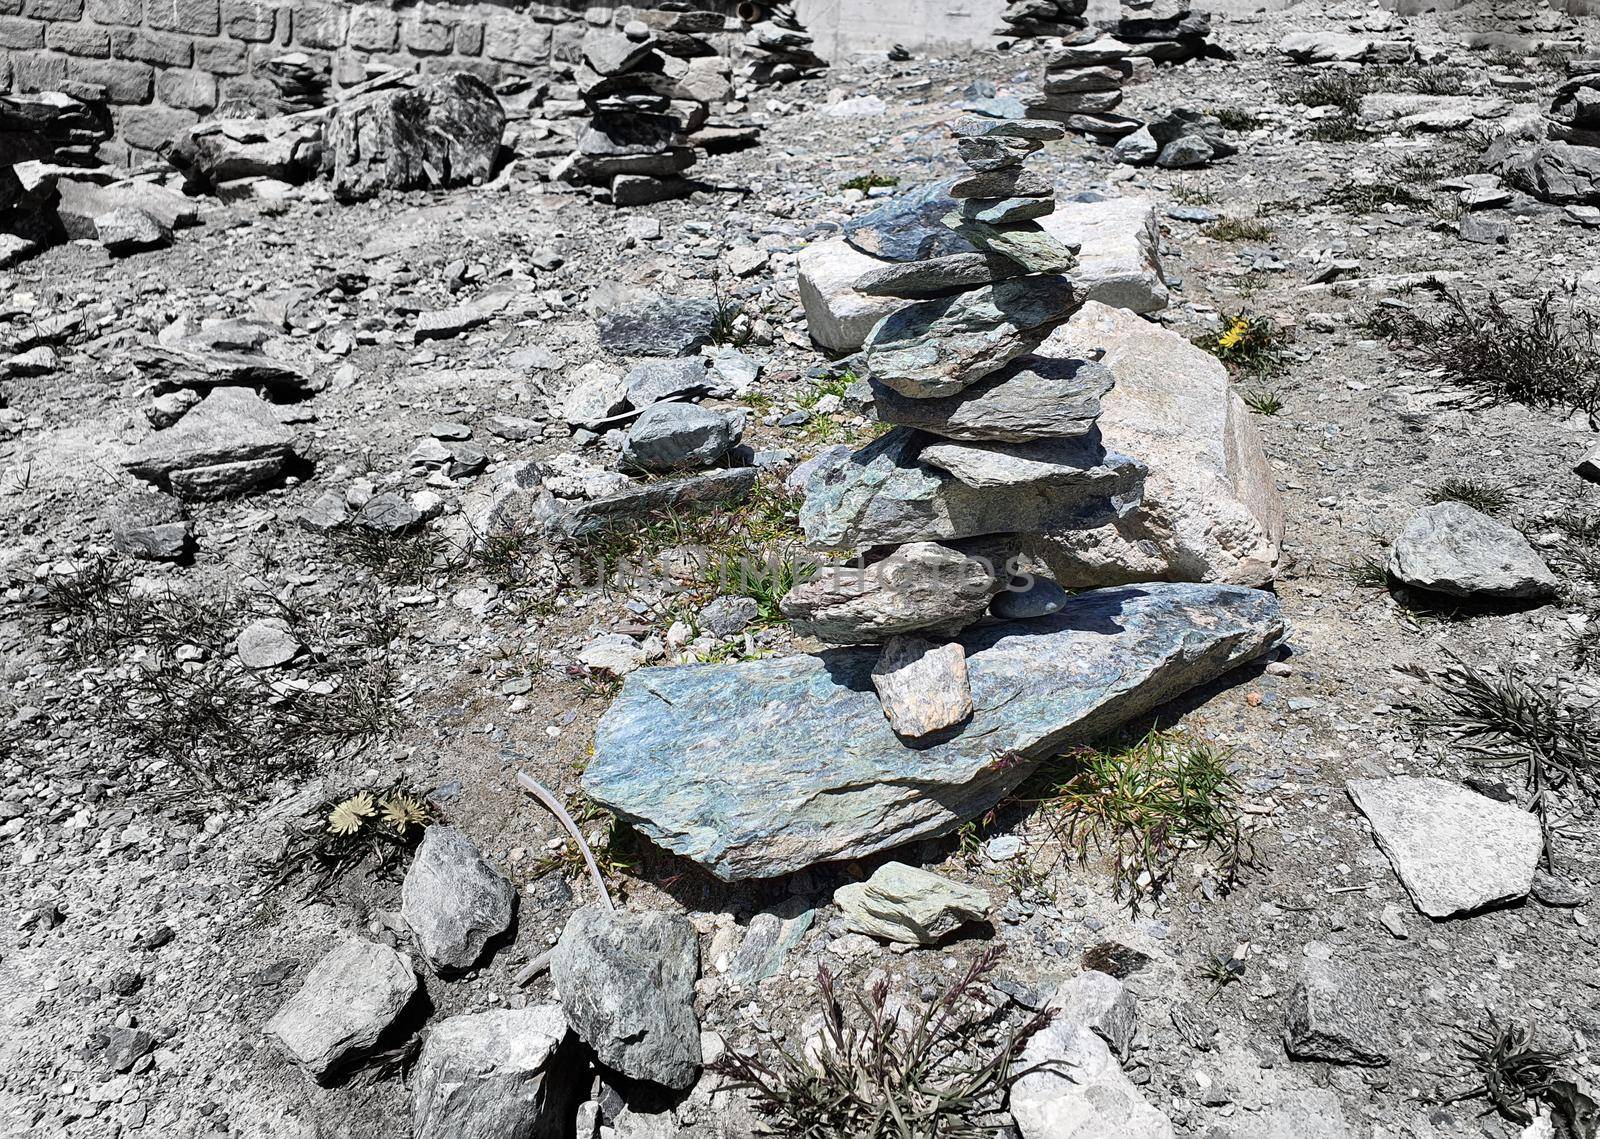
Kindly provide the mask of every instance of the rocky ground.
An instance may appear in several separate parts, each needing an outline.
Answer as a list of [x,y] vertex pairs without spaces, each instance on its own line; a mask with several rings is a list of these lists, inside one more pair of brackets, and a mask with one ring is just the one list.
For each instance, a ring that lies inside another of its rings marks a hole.
[[[870,60],[751,100],[760,146],[702,160],[693,174],[713,187],[685,200],[621,211],[543,182],[540,162],[519,161],[482,188],[369,200],[208,203],[170,248],[117,260],[87,241],[61,246],[0,276],[11,355],[46,346],[54,359],[6,376],[0,427],[0,516],[5,699],[0,810],[5,941],[0,950],[0,1108],[6,1135],[407,1135],[406,1028],[427,1015],[410,1006],[385,1063],[323,1087],[288,1062],[262,1031],[328,948],[350,935],[417,953],[431,1018],[548,1003],[551,973],[517,983],[594,891],[554,817],[513,778],[526,771],[576,809],[597,720],[617,691],[608,671],[687,652],[724,660],[794,647],[764,601],[714,624],[701,610],[716,592],[574,580],[594,544],[553,562],[543,551],[471,545],[464,519],[493,478],[529,458],[572,477],[567,498],[616,489],[609,443],[564,421],[561,398],[603,354],[596,317],[650,295],[708,297],[743,310],[739,350],[762,369],[741,395],[704,405],[746,414],[744,439],[775,486],[790,462],[873,433],[809,338],[795,285],[796,254],[889,191],[841,188],[871,174],[909,185],[955,172],[944,128],[976,80],[1021,93],[1038,85],[1043,54],[982,52],[954,59]],[[1399,18],[1355,7],[1218,21],[1213,39],[1235,55],[1163,69],[1128,87],[1124,112],[1147,117],[1178,102],[1221,113],[1240,154],[1191,171],[1127,167],[1078,137],[1049,144],[1039,160],[1059,186],[1156,200],[1171,303],[1156,319],[1191,338],[1227,330],[1240,315],[1283,332],[1276,368],[1239,371],[1287,507],[1287,538],[1276,590],[1291,630],[1287,651],[1162,713],[1236,763],[1258,857],[1229,892],[1192,856],[1159,902],[1131,909],[1102,857],[1078,862],[1043,813],[1018,803],[905,859],[987,893],[992,919],[912,950],[846,930],[833,890],[870,874],[883,858],[734,886],[579,815],[607,858],[611,893],[630,908],[688,914],[705,962],[695,1001],[707,1048],[759,1049],[764,1029],[799,1044],[817,1007],[813,978],[823,963],[852,991],[878,976],[923,1001],[991,946],[1004,947],[992,991],[1031,1009],[1084,965],[1116,959],[1140,1005],[1127,1070],[1180,1136],[1516,1136],[1523,1126],[1454,1095],[1473,1083],[1460,1041],[1489,1014],[1528,1024],[1589,1077],[1596,1002],[1588,897],[1600,860],[1581,795],[1558,795],[1552,813],[1557,872],[1520,903],[1440,921],[1418,912],[1346,791],[1347,781],[1407,774],[1523,791],[1516,771],[1485,771],[1409,712],[1453,655],[1495,669],[1508,660],[1582,709],[1600,699],[1582,647],[1591,589],[1571,537],[1594,508],[1594,487],[1573,470],[1596,441],[1586,415],[1470,398],[1372,330],[1371,313],[1436,303],[1431,277],[1477,302],[1491,291],[1517,303],[1571,285],[1581,306],[1593,301],[1595,239],[1579,215],[1517,195],[1471,218],[1505,223],[1502,243],[1462,235],[1463,131],[1380,130],[1330,142],[1291,94],[1315,74],[1276,51],[1287,31],[1327,30],[1415,40],[1459,91],[1496,101],[1482,127],[1537,116],[1561,76],[1539,57],[1496,54],[1547,39],[1593,44],[1593,27],[1552,14]],[[195,551],[186,563],[151,562],[67,600],[52,584],[99,572],[133,483],[121,464],[149,436],[154,369],[137,366],[139,344],[219,318],[265,318],[283,327],[313,388],[277,404],[301,458],[265,493],[191,505]],[[463,974],[400,919],[405,852],[324,880],[299,833],[322,835],[326,809],[362,789],[415,791],[516,887],[516,925]],[[1530,607],[1431,608],[1358,572],[1452,478],[1502,489],[1499,517],[1521,529],[1562,578],[1559,597]],[[1338,1035],[1374,1066],[1287,1058],[1284,1018],[1303,975],[1335,975]],[[704,1079],[675,1117],[601,1097],[617,1135],[750,1134],[751,1122]],[[353,513],[374,498],[439,516],[407,537],[327,525],[331,493]],[[710,539],[732,547],[793,535],[772,490]],[[1403,90],[1415,71],[1367,65],[1373,91]],[[1413,190],[1415,202],[1340,192],[1362,184]],[[156,686],[140,679],[160,652],[177,655]],[[749,961],[775,953],[782,964],[756,984]],[[1436,845],[1476,843],[1435,819]],[[1522,36],[1468,51],[1463,36]]]

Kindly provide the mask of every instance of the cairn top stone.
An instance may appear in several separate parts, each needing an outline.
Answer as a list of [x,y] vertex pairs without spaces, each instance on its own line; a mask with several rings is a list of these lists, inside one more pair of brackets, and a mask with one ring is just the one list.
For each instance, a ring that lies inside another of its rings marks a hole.
[[951,127],[952,134],[958,138],[1010,138],[1055,141],[1065,137],[1066,131],[1060,124],[1043,120],[1013,119],[997,119],[971,115],[957,120]]

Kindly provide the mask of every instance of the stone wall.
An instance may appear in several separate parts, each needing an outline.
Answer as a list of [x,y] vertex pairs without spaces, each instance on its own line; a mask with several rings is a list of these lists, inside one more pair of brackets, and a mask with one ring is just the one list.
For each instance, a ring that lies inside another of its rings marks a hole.
[[276,90],[256,72],[262,62],[295,50],[328,61],[335,89],[363,80],[370,65],[397,65],[429,72],[466,70],[494,82],[511,75],[547,76],[552,59],[573,59],[587,26],[629,19],[634,10],[581,2],[530,4],[512,7],[486,4],[358,4],[333,0],[0,0],[0,90],[30,91],[56,89],[76,81],[105,88],[116,122],[116,141],[101,148],[105,158],[123,162],[147,155],[223,101],[271,99]]

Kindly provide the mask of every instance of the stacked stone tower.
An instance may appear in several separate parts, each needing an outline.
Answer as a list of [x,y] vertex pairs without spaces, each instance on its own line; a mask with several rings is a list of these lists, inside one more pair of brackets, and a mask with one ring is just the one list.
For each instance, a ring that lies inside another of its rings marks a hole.
[[1104,525],[1137,506],[1145,472],[1132,458],[1104,451],[1096,427],[1101,398],[1113,385],[1110,373],[1095,362],[1036,353],[1083,301],[1070,277],[1077,254],[1035,222],[1055,208],[1051,181],[1024,166],[1026,158],[1065,131],[1050,121],[967,118],[953,126],[958,154],[969,170],[949,191],[959,204],[942,221],[978,251],[889,265],[875,273],[875,293],[922,299],[884,319],[869,336],[862,353],[878,417],[892,429],[859,451],[825,457],[808,477],[800,520],[809,542],[818,549],[857,554],[854,563],[827,567],[786,597],[782,606],[798,631],[836,643],[885,643],[880,691],[894,730],[911,739],[954,726],[963,719],[961,646],[924,639],[953,636],[991,610],[1005,617],[1039,616],[1059,606],[1065,595],[1051,583],[1014,575],[1031,536]]

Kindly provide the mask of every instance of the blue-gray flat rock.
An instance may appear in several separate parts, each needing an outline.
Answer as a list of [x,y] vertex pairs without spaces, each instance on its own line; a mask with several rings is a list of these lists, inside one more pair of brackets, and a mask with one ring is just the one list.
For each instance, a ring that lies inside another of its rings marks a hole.
[[930,438],[900,427],[851,454],[815,468],[808,481],[799,520],[810,545],[823,550],[849,550],[904,542],[949,540],[998,533],[1074,530],[1104,525],[1131,512],[1139,503],[1146,468],[1127,456],[1095,448],[1085,453],[1076,467],[1058,462],[1050,479],[1013,486],[970,486],[951,474],[920,461],[919,454]]
[[723,880],[770,877],[828,861],[856,858],[952,830],[993,805],[1029,774],[1038,759],[1097,739],[1193,687],[1211,681],[1280,642],[1286,628],[1276,599],[1268,593],[1232,586],[1156,583],[1080,593],[1057,614],[1029,621],[974,628],[962,636],[975,712],[965,724],[913,748],[900,741],[885,718],[871,680],[877,649],[850,649],[724,664],[647,668],[631,674],[597,728],[594,757],[582,780],[587,793],[634,824],[655,843],[702,864]]
[[917,187],[892,197],[885,204],[842,227],[846,241],[860,251],[888,261],[906,262],[977,251],[970,243],[944,226],[941,219],[955,207],[956,203],[949,193],[955,179],[947,179]]

